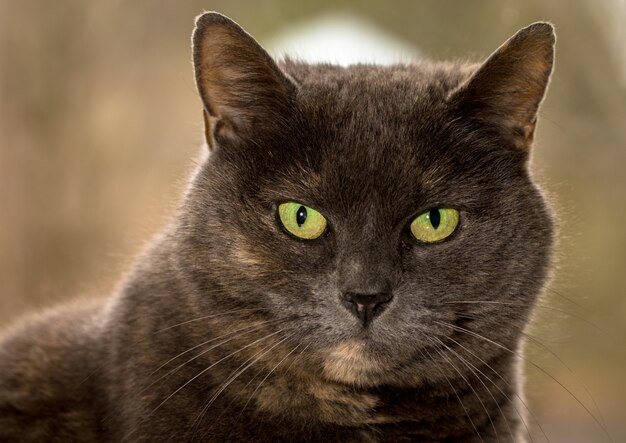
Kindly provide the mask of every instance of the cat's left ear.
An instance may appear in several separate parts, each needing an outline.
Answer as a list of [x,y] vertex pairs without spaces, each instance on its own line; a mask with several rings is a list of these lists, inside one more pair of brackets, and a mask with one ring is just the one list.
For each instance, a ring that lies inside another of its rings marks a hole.
[[198,16],[192,38],[193,48],[193,58],[197,88],[203,101],[206,139],[211,148],[223,141],[235,141],[256,137],[276,126],[289,115],[296,91],[296,86],[281,70],[270,56],[254,39],[232,20],[218,13],[210,12]]
[[484,62],[465,83],[452,93],[450,101],[462,116],[473,118],[483,123],[494,125],[505,132],[517,147],[526,150],[531,149],[538,109],[543,99],[553,69],[555,38],[554,28],[551,24],[539,22],[522,29],[507,41]]

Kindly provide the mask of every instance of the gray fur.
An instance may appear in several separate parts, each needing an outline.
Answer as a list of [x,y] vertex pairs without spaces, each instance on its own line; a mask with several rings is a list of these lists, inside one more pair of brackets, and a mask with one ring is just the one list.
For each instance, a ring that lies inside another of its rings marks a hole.
[[[0,441],[221,441],[523,441],[523,409],[518,364],[522,333],[548,275],[554,231],[549,209],[527,169],[536,117],[552,68],[554,37],[552,26],[541,22],[521,30],[483,64],[428,63],[389,66],[359,65],[346,68],[286,61],[277,66],[256,42],[232,21],[214,12],[199,16],[193,41],[197,81],[203,104],[210,155],[196,171],[176,219],[138,260],[119,292],[110,299],[61,308],[17,324],[0,341]],[[326,235],[311,241],[297,241],[278,226],[275,206],[286,199],[302,202],[326,215],[330,228]],[[460,209],[461,225],[451,237],[437,244],[417,244],[407,233],[407,225],[419,213],[436,205]],[[387,291],[394,295],[384,311],[365,327],[341,304],[341,295],[348,291],[366,294]]]

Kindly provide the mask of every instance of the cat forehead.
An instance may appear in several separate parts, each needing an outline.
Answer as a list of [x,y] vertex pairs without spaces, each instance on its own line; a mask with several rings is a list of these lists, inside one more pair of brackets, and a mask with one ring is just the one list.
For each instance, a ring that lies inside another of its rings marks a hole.
[[[447,108],[446,99],[450,91],[454,89],[472,73],[475,66],[466,64],[424,62],[419,64],[383,66],[371,65],[357,65],[345,67],[299,63],[287,60],[282,67],[298,85],[297,103],[306,128],[307,139],[305,143],[314,154],[317,150],[325,159],[334,158],[332,170],[345,169],[346,174],[355,175],[365,171],[368,178],[375,168],[382,174],[396,174],[404,172],[395,170],[392,166],[410,166],[402,162],[389,163],[389,158],[402,158],[412,166],[402,168],[410,174],[414,174],[420,157],[434,160],[427,147],[442,143],[452,132],[447,130],[452,122]],[[314,163],[328,165],[328,161],[319,161]],[[296,162],[302,157],[298,155],[292,159]],[[444,153],[439,145],[439,154]]]
[[410,105],[411,100],[430,99],[445,99],[448,93],[469,77],[479,65],[459,62],[434,62],[426,61],[407,64],[384,65],[362,64],[344,67],[330,64],[310,64],[286,59],[279,65],[297,84],[300,91],[299,97],[310,98],[321,98],[325,96],[332,99],[355,103],[355,99],[359,100],[375,99],[379,101],[390,96],[401,98],[397,103]]
[[330,65],[313,65],[288,61],[282,67],[298,85],[296,101],[301,115],[319,142],[333,146],[333,151],[326,154],[346,156],[356,155],[360,156],[371,150],[392,149],[391,155],[396,155],[400,145],[408,143],[425,142],[434,137],[437,131],[449,124],[450,117],[447,99],[450,93],[471,75],[477,65],[454,63],[439,63],[425,62],[413,64],[385,66],[371,65],[357,65],[346,67]]

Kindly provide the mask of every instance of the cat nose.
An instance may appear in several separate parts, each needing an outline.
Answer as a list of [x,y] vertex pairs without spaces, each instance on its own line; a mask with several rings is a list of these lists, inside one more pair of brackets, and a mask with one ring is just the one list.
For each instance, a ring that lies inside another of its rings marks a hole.
[[354,315],[357,317],[364,327],[368,325],[371,321],[383,311],[388,303],[392,300],[393,296],[391,293],[387,292],[368,294],[349,292],[344,292],[341,297],[342,304]]

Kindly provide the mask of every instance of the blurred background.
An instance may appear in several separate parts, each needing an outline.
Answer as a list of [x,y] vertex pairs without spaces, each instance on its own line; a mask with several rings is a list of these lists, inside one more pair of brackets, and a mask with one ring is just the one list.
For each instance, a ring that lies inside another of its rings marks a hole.
[[[615,442],[626,441],[626,6],[623,0],[571,0],[567,2],[536,0],[472,1],[326,1],[158,1],[0,0],[0,329],[21,315],[69,299],[111,293],[134,256],[172,215],[202,146],[201,106],[195,92],[190,61],[189,39],[195,16],[204,10],[217,10],[233,18],[276,55],[289,53],[308,59],[323,59],[345,64],[360,60],[386,63],[429,57],[437,59],[461,58],[483,59],[519,28],[539,19],[555,23],[558,36],[556,71],[541,114],[532,169],[556,205],[561,225],[558,268],[552,285],[536,315],[527,347],[527,388],[530,407],[551,442],[609,442],[601,427],[606,427]],[[535,441],[547,441],[535,424]]]

